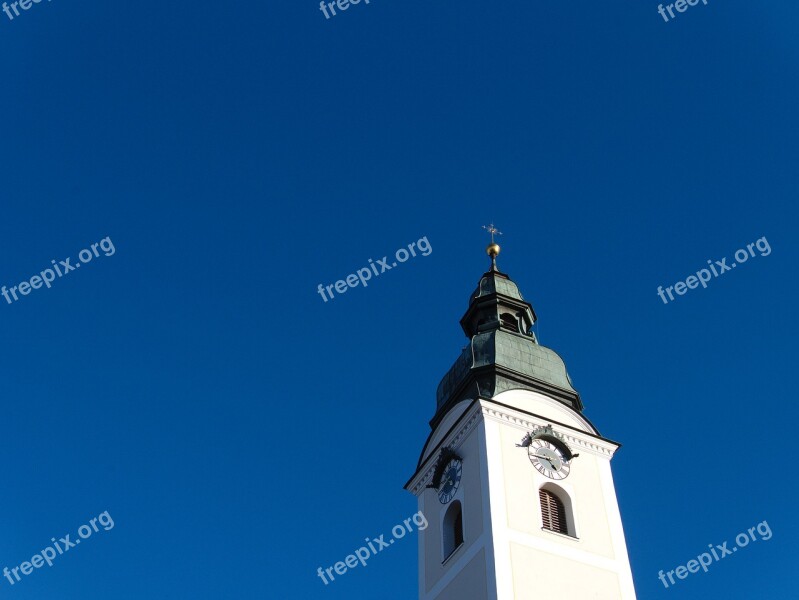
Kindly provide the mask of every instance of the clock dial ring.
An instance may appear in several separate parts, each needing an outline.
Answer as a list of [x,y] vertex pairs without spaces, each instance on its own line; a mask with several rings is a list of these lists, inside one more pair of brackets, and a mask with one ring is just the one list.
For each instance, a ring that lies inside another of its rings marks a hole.
[[439,500],[442,504],[446,504],[451,501],[457,492],[459,487],[462,475],[462,462],[459,458],[453,457],[448,461],[443,470],[440,483],[437,491]]
[[561,480],[566,478],[570,471],[571,466],[567,458],[567,454],[562,448],[548,440],[538,438],[532,440],[528,448],[528,455],[531,462],[538,472],[547,477],[554,480]]

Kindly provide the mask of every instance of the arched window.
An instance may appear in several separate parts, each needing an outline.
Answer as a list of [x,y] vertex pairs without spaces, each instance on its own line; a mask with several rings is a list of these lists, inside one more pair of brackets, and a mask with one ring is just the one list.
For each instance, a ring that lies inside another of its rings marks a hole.
[[452,502],[445,514],[443,522],[443,551],[444,561],[464,542],[463,529],[462,508],[460,502],[456,500]]
[[539,496],[541,509],[543,528],[562,534],[569,535],[565,506],[561,499],[552,492],[545,489],[539,489]]

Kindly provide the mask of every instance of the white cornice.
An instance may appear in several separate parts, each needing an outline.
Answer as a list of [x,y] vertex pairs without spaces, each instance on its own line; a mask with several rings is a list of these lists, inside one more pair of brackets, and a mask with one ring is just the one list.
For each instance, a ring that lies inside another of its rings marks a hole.
[[[468,435],[474,428],[477,424],[481,415],[481,408],[479,403],[475,403],[465,414],[460,426],[450,432],[442,441],[438,448],[449,447],[455,450],[460,446]],[[432,479],[436,464],[436,460],[439,453],[436,451],[431,453],[425,460],[424,464],[419,470],[416,475],[408,484],[407,489],[418,496],[424,488]]]
[[580,432],[568,427],[563,426],[546,417],[526,413],[493,403],[489,400],[480,400],[465,413],[460,425],[449,433],[438,446],[437,450],[427,457],[423,465],[409,483],[406,489],[418,496],[432,479],[438,455],[438,449],[449,446],[455,451],[479,422],[480,418],[501,422],[518,428],[520,432],[520,441],[524,434],[539,427],[551,424],[553,428],[571,448],[577,452],[584,452],[610,459],[619,445],[588,433]]
[[549,419],[537,415],[533,415],[495,404],[489,401],[480,400],[481,409],[485,419],[493,420],[514,426],[522,432],[526,433],[539,427],[551,424],[553,428],[571,448],[607,458],[611,458],[618,447],[618,445],[590,434],[576,431],[570,428],[561,426]]

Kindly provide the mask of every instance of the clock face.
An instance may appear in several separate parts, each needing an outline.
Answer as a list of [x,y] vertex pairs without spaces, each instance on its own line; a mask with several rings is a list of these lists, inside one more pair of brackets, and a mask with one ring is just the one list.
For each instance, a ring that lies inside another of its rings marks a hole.
[[457,491],[459,486],[462,474],[462,461],[456,458],[452,458],[444,468],[438,492],[439,499],[442,504],[446,504],[453,498]]
[[539,472],[547,477],[557,480],[561,480],[568,476],[570,469],[570,465],[567,461],[563,450],[554,444],[546,440],[538,439],[534,439],[528,448],[528,454],[532,463]]

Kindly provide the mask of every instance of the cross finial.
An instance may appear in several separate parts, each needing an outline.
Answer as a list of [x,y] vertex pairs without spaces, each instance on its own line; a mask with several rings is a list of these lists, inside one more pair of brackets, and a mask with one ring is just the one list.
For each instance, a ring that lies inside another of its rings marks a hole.
[[502,233],[497,229],[493,223],[487,226],[483,226],[491,235],[491,242],[486,249],[487,254],[490,256],[492,264],[491,268],[492,272],[497,270],[496,263],[496,257],[500,251],[500,247],[494,240],[495,234],[502,235]]
[[495,242],[494,237],[495,234],[502,235],[502,232],[497,229],[493,223],[492,223],[487,226],[486,225],[482,226],[485,229],[491,234],[491,241],[492,245]]

